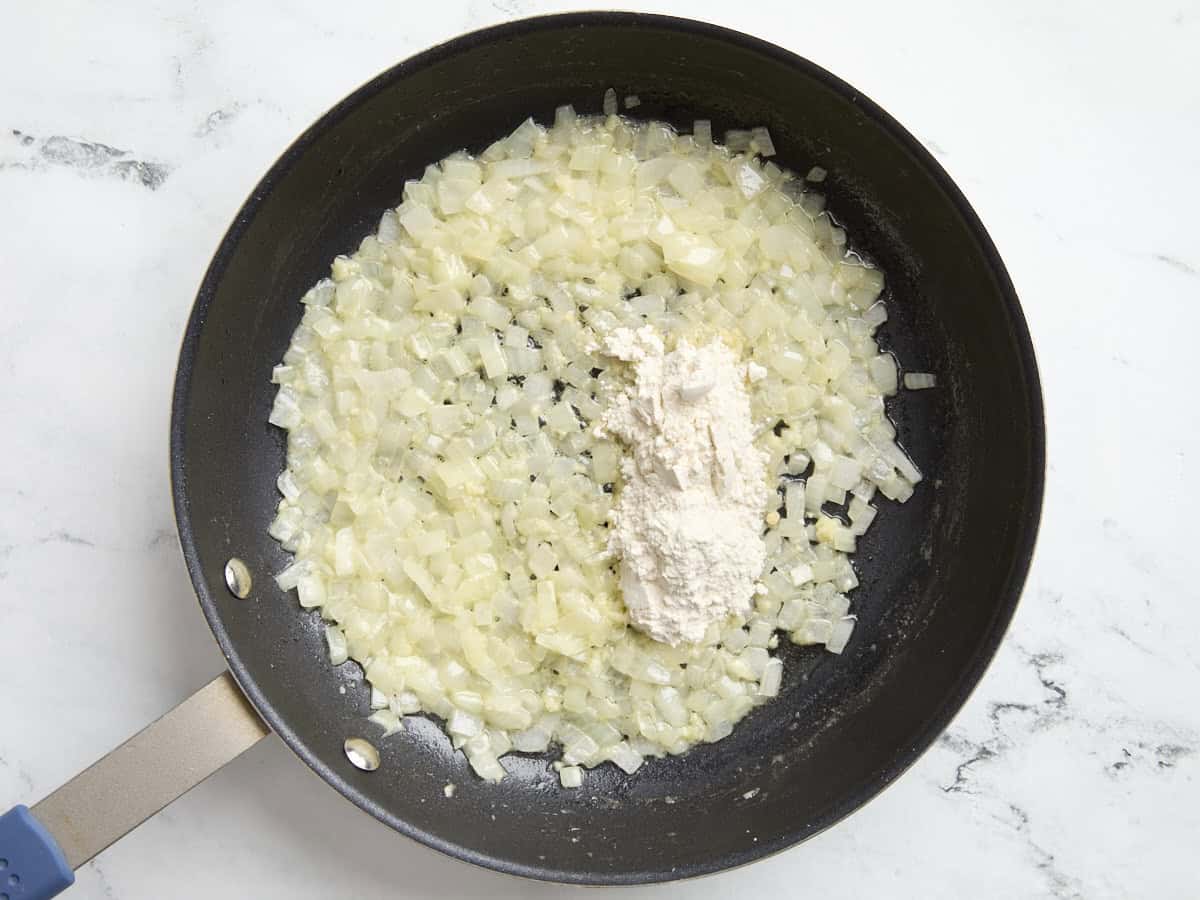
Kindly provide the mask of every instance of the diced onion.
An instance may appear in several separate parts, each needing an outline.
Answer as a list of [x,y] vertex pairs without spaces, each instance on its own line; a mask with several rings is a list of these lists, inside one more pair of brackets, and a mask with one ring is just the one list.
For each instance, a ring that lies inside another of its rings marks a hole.
[[[457,152],[405,185],[403,202],[301,299],[305,314],[271,380],[278,388],[268,421],[288,432],[287,468],[276,481],[282,499],[268,532],[295,558],[275,579],[323,617],[330,662],[361,662],[371,686],[371,721],[391,735],[409,714],[434,713],[481,779],[500,780],[505,753],[558,753],[562,786],[581,786],[584,768],[610,762],[632,775],[645,760],[724,738],[751,709],[781,692],[783,662],[773,655],[783,631],[795,642],[843,652],[855,624],[848,596],[858,582],[848,557],[877,514],[872,498],[908,499],[922,474],[898,443],[883,403],[900,385],[897,363],[873,337],[886,318],[883,275],[846,250],[846,236],[803,182],[765,158],[777,149],[766,128],[730,131],[719,146],[706,119],[682,137],[662,123],[623,120],[612,88],[603,95],[603,119],[560,106],[550,129],[529,120],[475,157]],[[630,371],[595,350],[612,329],[652,322],[668,341],[725,339],[743,358],[754,418],[781,492],[763,522],[768,556],[748,617],[715,624],[698,644],[669,648],[630,628],[605,527],[622,479],[622,451],[595,430],[606,404],[629,384]],[[932,387],[933,375],[906,373],[905,388]],[[826,172],[813,166],[805,181],[819,183]],[[835,517],[825,504],[848,505]]]

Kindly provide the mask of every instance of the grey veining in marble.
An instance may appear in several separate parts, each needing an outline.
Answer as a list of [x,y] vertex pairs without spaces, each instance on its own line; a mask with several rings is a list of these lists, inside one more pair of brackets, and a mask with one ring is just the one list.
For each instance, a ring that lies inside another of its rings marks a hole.
[[113,177],[134,181],[153,191],[163,184],[170,172],[167,165],[132,158],[129,152],[100,143],[57,135],[41,139],[12,128],[11,134],[0,152],[0,170],[12,168],[37,169],[46,166],[62,166],[71,168],[86,176]]

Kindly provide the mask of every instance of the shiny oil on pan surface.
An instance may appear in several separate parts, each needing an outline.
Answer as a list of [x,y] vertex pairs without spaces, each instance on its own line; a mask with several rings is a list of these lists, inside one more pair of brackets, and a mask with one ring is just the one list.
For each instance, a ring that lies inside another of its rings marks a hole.
[[[243,689],[271,726],[305,762],[347,798],[400,832],[458,858],[522,876],[579,883],[635,883],[693,876],[744,864],[803,840],[855,810],[898,776],[935,739],[978,681],[1014,610],[1032,552],[1042,496],[1044,441],[1039,383],[1026,325],[1003,265],[972,209],[931,156],[880,108],[837,78],[789,52],[745,35],[685,20],[635,14],[591,13],[526,20],[464,36],[400,64],[351,95],[303,134],[256,187],[221,244],[201,287],[185,337],[174,399],[171,451],[176,511],[187,562],[206,616]],[[596,114],[608,87],[642,99],[636,114],[689,129],[694,118],[712,119],[714,132],[760,125],[769,127],[782,165],[803,173],[817,163],[830,172],[824,187],[832,213],[848,230],[853,246],[886,271],[889,317],[879,336],[908,369],[936,373],[937,389],[902,394],[888,406],[905,445],[928,478],[902,507],[886,501],[854,560],[862,582],[851,598],[860,622],[844,655],[787,645],[782,695],[751,713],[725,740],[645,765],[631,777],[606,764],[589,773],[582,790],[563,790],[545,757],[514,755],[500,785],[479,781],[433,722],[417,718],[407,731],[379,743],[383,766],[371,773],[354,770],[343,753],[344,738],[364,733],[369,691],[354,666],[330,667],[319,623],[265,577],[284,568],[286,556],[266,532],[277,502],[275,481],[285,462],[284,433],[266,424],[274,393],[270,375],[302,313],[298,299],[337,254],[351,252],[426,165],[462,148],[478,151],[530,115],[547,124],[559,104]],[[256,575],[250,602],[236,600],[223,587],[223,567],[229,556],[241,556]],[[451,801],[441,791],[447,781],[459,786]]]

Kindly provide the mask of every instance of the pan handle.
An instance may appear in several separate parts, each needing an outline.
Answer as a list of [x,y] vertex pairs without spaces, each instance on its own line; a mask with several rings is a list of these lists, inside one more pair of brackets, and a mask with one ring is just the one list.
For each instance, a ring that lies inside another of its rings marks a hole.
[[154,814],[258,742],[269,730],[240,692],[231,675],[226,671],[172,710],[29,809],[21,805],[0,816],[0,900],[47,900],[74,883],[74,871]]

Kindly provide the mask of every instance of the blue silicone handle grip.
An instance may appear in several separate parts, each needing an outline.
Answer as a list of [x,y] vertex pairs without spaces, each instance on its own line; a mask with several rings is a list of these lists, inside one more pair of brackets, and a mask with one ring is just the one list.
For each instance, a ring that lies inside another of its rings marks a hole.
[[0,816],[0,900],[46,900],[58,894],[74,883],[74,873],[54,838],[24,805],[19,805]]

